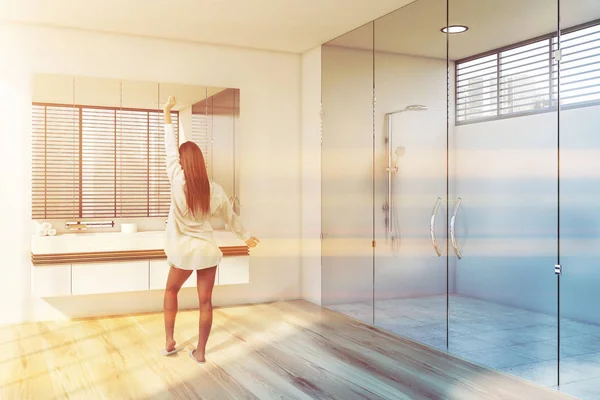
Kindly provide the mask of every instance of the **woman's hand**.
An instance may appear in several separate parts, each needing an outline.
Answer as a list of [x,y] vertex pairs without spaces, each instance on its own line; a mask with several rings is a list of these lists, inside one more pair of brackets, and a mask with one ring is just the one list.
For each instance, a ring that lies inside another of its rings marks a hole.
[[171,109],[175,106],[176,102],[175,97],[173,96],[169,96],[167,102],[163,105],[164,123],[169,126],[172,122],[171,115]]
[[251,248],[253,248],[257,246],[260,242],[258,238],[254,237],[250,237],[246,242],[247,246]]
[[166,112],[171,110],[176,104],[176,100],[174,96],[169,96],[166,103],[164,104],[163,109]]

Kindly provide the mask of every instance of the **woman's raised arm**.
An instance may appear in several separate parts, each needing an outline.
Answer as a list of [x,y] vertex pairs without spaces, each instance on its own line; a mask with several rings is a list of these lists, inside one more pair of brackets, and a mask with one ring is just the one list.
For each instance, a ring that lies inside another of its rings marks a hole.
[[176,102],[175,98],[173,96],[169,96],[167,101],[164,105],[163,107],[164,115],[164,123],[167,124],[171,124],[172,122],[170,113],[172,108],[175,106]]
[[176,102],[175,98],[173,96],[169,96],[168,100],[163,107],[165,125],[164,126],[165,140],[166,162],[167,175],[171,184],[172,184],[176,178],[182,178],[184,174],[179,161],[179,147],[176,141],[171,118],[171,109],[175,106]]

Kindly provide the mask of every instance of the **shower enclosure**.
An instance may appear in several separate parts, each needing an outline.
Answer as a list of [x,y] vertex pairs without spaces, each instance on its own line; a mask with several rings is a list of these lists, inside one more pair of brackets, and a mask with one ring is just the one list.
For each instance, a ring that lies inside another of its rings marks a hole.
[[[600,398],[600,316],[594,311],[600,297],[600,8],[588,0],[489,0],[418,0],[322,46],[322,304],[373,325],[490,368],[501,370],[583,398]],[[463,25],[457,34],[446,33],[446,26]]]

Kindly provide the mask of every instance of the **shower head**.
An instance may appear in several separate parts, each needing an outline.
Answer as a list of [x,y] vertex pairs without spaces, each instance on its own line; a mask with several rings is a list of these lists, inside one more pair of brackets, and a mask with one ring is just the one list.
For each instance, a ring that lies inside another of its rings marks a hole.
[[423,105],[410,105],[405,108],[405,111],[423,111],[428,110],[427,106]]
[[423,111],[428,110],[427,106],[423,105],[410,105],[404,108],[404,109],[385,114],[388,115],[392,115],[398,113],[406,112],[411,111]]

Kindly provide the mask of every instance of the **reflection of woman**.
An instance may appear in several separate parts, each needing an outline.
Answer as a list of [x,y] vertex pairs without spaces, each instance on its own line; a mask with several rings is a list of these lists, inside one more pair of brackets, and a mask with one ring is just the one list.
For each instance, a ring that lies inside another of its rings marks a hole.
[[209,181],[203,155],[199,147],[194,142],[186,142],[178,148],[175,141],[170,112],[175,103],[174,97],[170,97],[164,107],[165,137],[167,172],[171,186],[171,204],[166,231],[165,251],[170,268],[164,298],[164,315],[166,338],[166,346],[162,354],[170,355],[175,353],[174,327],[178,304],[177,293],[195,269],[197,273],[197,288],[200,310],[199,336],[197,347],[188,354],[197,362],[205,362],[205,348],[211,328],[213,315],[212,298],[216,269],[223,256],[212,235],[212,228],[207,219],[213,215],[223,217],[231,230],[250,247],[254,247],[259,243],[258,239],[247,234],[232,207],[224,190],[217,183]]

